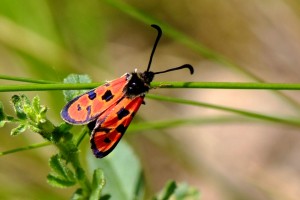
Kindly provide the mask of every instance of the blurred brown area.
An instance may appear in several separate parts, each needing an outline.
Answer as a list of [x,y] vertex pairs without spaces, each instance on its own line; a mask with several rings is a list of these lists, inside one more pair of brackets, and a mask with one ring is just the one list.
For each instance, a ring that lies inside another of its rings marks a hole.
[[[138,115],[148,121],[201,117],[215,122],[177,127],[161,131],[149,131],[139,134],[124,136],[131,141],[143,164],[149,193],[158,192],[167,180],[174,179],[179,182],[186,182],[200,190],[202,199],[209,200],[253,199],[260,200],[297,200],[300,195],[300,140],[299,127],[284,125],[258,120],[249,119],[226,122],[218,122],[218,117],[232,117],[233,114],[209,109],[150,100],[146,98],[146,106],[142,106]],[[300,83],[300,4],[297,0],[243,1],[232,0],[224,1],[211,0],[195,1],[173,1],[169,0],[145,2],[131,0],[127,3],[172,26],[236,64],[246,69],[266,82]],[[136,68],[141,72],[146,68],[156,32],[149,25],[141,23],[103,2],[88,1],[88,6],[80,8],[87,12],[88,8],[93,8],[92,12],[100,12],[98,30],[105,31],[104,36],[99,36],[103,43],[86,42],[81,50],[77,41],[73,41],[69,28],[73,26],[63,23],[78,22],[65,16],[67,1],[62,6],[48,2],[49,11],[54,19],[53,25],[62,32],[56,37],[63,41],[71,56],[63,62],[59,59],[51,64],[46,61],[52,74],[47,74],[37,71],[44,66],[30,67],[18,53],[11,53],[12,46],[4,40],[0,30],[0,73],[10,75],[40,79],[59,80],[67,73],[85,73],[90,75],[94,81],[110,80]],[[252,79],[212,59],[207,59],[177,41],[163,35],[154,58],[152,70],[157,71],[187,63],[192,64],[196,71],[192,77],[185,71],[155,76],[156,81],[251,82]],[[269,115],[299,119],[300,110],[273,92],[260,90],[179,89],[159,89],[150,91],[151,93],[177,97],[248,110]],[[9,194],[14,192],[14,187],[30,190],[31,182],[38,185],[42,181],[42,192],[58,191],[45,184],[45,177],[47,173],[47,160],[50,154],[47,148],[5,156],[0,158],[1,184],[8,187],[4,189]],[[17,139],[8,137],[10,128],[1,129],[1,151],[39,141],[39,139],[27,133]],[[46,100],[42,102],[50,107],[49,115],[60,123],[59,112],[64,103],[59,92],[42,92],[38,94]],[[300,91],[282,91],[299,104]],[[9,112],[9,98],[13,93],[1,93],[1,99]],[[87,26],[84,13],[81,20],[76,26]],[[65,193],[60,190],[55,198],[66,198]],[[10,18],[3,14],[1,18]],[[94,44],[90,49],[87,44]],[[32,97],[38,92],[31,92]],[[78,40],[80,35],[74,35]],[[61,97],[59,102],[54,100]],[[96,36],[88,35],[87,38]]]

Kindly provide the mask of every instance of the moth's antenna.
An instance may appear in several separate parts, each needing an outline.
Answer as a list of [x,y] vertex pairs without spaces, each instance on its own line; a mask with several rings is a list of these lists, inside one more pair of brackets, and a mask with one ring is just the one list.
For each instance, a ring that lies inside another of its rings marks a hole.
[[151,27],[155,28],[158,32],[158,34],[155,41],[150,57],[148,65],[146,72],[147,72],[151,69],[150,68],[152,62],[152,59],[158,43],[160,39],[162,34],[162,30],[161,29],[158,25],[152,24]]
[[184,64],[184,65],[177,67],[162,71],[158,72],[154,72],[154,74],[159,74],[168,72],[173,71],[174,71],[186,68],[189,69],[191,74],[195,73],[194,72],[194,71],[193,67],[189,64]]

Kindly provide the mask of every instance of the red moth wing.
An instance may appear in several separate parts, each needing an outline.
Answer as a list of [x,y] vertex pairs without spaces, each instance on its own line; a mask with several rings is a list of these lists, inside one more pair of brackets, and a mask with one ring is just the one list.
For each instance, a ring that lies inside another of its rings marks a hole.
[[79,96],[68,102],[61,112],[61,117],[67,122],[73,124],[86,124],[92,121],[96,120],[97,117],[102,113],[121,99],[124,95],[124,89],[128,82],[130,75],[127,73],[119,78],[109,82],[96,88],[89,91]]
[[140,106],[143,102],[144,96],[140,96],[133,99],[125,97],[117,104],[108,109],[103,113],[99,117],[97,120],[96,125],[92,133],[90,143],[91,141],[91,147],[96,157],[100,158],[104,157],[110,153],[116,146],[124,134],[127,128],[131,122],[135,114],[138,110]]

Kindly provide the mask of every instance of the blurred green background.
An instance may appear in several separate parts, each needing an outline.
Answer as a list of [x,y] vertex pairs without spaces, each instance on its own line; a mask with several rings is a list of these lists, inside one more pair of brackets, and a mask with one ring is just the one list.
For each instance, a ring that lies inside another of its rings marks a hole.
[[[83,2],[74,0],[50,1],[34,1],[0,0],[0,74],[43,80],[60,81],[70,73],[88,74],[96,82],[114,79],[137,68],[141,71],[145,70],[156,34],[155,30],[149,26],[152,22],[161,25],[164,33],[153,61],[152,70],[157,71],[187,63],[192,64],[196,71],[192,77],[184,71],[157,76],[155,81],[210,81],[214,82],[255,81],[257,77],[267,82],[300,83],[300,4],[297,0],[243,1],[230,0],[226,1],[209,0],[197,1],[186,0],[182,1],[160,0],[146,1],[88,0]],[[170,179],[188,183],[201,191],[202,199],[208,200],[231,199],[286,199],[297,200],[300,195],[300,163],[299,159],[300,145],[299,128],[255,120],[233,118],[231,114],[219,111],[151,100],[146,98],[146,106],[142,106],[137,117],[149,122],[172,119],[198,119],[199,124],[171,127],[162,131],[152,130],[133,134],[127,133],[124,139],[129,141],[139,158],[144,169],[148,195],[157,192]],[[49,171],[48,160],[56,151],[52,146],[21,152],[0,157],[0,199],[68,199],[76,188],[64,189],[53,188],[46,183],[46,176]],[[272,92],[251,90],[175,89],[158,89],[150,91],[153,93],[218,104],[282,117],[299,118],[299,92],[295,91],[282,92],[296,102],[292,103]],[[63,121],[58,117],[64,103],[62,92],[57,91],[25,92],[30,96],[39,95],[43,104],[49,108],[48,117],[57,124]],[[29,132],[16,137],[9,136],[12,124],[1,129],[0,151],[11,149],[43,141],[40,137]],[[9,101],[14,92],[0,93],[6,112],[12,113]],[[82,153],[89,152],[88,138],[85,138]],[[1,85],[17,83],[1,79]]]

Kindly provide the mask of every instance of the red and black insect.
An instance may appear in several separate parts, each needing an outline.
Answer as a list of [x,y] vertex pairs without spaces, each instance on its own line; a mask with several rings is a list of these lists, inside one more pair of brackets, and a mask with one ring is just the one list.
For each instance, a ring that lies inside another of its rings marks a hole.
[[194,70],[192,66],[188,64],[166,70],[165,71],[155,72],[150,71],[151,62],[157,45],[162,34],[161,28],[156,25],[150,25],[158,31],[158,34],[151,53],[149,63],[146,71],[142,73],[135,71],[131,73],[126,73],[121,77],[106,83],[79,96],[68,102],[61,112],[61,117],[67,122],[71,124],[88,124],[92,132],[90,139],[92,149],[95,156],[99,158],[105,157],[107,155],[114,149],[122,137],[140,106],[144,101],[145,94],[149,91],[151,83],[155,75],[168,72],[188,68],[193,75]]

